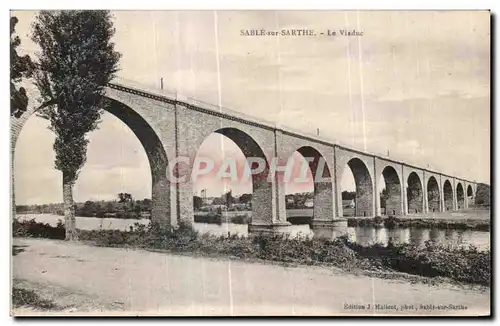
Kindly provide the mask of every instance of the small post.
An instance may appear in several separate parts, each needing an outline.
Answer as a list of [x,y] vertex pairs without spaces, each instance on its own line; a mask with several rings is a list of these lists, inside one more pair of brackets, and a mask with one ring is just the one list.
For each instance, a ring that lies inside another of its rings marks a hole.
[[160,80],[160,87],[163,91],[163,77],[161,77]]
[[319,128],[317,128],[317,134],[319,137]]

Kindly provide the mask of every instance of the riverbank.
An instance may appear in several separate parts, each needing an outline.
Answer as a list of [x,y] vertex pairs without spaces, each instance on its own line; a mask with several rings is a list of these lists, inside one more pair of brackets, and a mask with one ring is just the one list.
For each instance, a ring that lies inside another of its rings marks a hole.
[[[475,246],[453,245],[440,245],[428,240],[423,246],[415,244],[394,244],[363,246],[352,242],[346,237],[329,240],[305,237],[267,236],[258,235],[243,237],[238,235],[216,236],[205,234],[199,234],[186,225],[181,225],[178,229],[163,230],[154,224],[147,225],[137,224],[131,231],[109,230],[78,230],[80,240],[96,246],[138,248],[212,257],[228,257],[245,260],[259,260],[297,265],[311,265],[334,266],[349,272],[375,272],[380,274],[403,273],[422,276],[431,282],[437,277],[445,277],[460,283],[479,284],[485,286],[490,286],[491,270],[491,250],[479,251]],[[33,221],[13,222],[13,236],[18,237],[35,237],[57,239],[64,239],[64,225],[53,226]]]
[[[346,217],[349,227],[365,226],[395,228],[422,228],[451,230],[490,231],[490,225],[489,210],[472,210],[468,211],[453,213],[432,213],[428,216],[420,215],[410,215],[399,217],[389,216],[379,217]],[[195,212],[194,218],[194,222],[200,223],[219,224],[225,223],[242,224],[247,224],[251,223],[251,212],[225,212],[221,214]],[[287,221],[294,225],[312,225],[312,209],[302,209],[300,210],[291,210],[287,211]],[[472,215],[472,218],[467,217]]]
[[[268,263],[233,260],[226,256],[213,259],[147,251],[142,249],[108,248],[55,240],[15,238],[12,243],[23,251],[13,257],[12,275],[16,284],[36,293],[41,300],[47,300],[62,310],[43,310],[30,307],[13,308],[13,315],[20,316],[45,314],[66,315],[117,315],[210,316],[219,315],[232,316],[278,315],[282,316],[397,315],[488,315],[490,311],[490,289],[473,286],[463,286],[442,282],[436,285],[351,274],[335,267],[313,266],[286,267]],[[448,309],[425,309],[429,306],[448,305]],[[390,306],[397,309],[375,309],[374,304]],[[368,309],[352,308],[356,305],[372,306]],[[403,306],[414,307],[409,310],[402,310]]]

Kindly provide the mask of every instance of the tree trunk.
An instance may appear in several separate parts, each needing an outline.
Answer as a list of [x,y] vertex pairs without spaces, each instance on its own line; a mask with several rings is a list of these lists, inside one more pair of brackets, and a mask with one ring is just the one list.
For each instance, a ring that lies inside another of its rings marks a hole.
[[63,172],[63,196],[64,206],[65,228],[65,240],[73,241],[78,239],[76,229],[76,224],[72,192],[73,182],[67,177],[67,173]]

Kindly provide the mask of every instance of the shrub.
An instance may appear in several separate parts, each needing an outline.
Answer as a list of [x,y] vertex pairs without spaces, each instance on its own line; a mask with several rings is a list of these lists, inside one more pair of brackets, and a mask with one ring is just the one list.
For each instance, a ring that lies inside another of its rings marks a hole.
[[54,227],[49,224],[36,222],[35,219],[20,222],[17,218],[13,220],[12,228],[13,236],[18,237],[31,237],[40,238],[61,239],[65,239],[65,230],[64,225],[60,219],[55,227]]

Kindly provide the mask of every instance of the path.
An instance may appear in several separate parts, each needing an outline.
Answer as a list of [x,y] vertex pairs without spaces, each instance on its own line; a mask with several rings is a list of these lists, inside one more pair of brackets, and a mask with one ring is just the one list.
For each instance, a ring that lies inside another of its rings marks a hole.
[[[12,277],[48,287],[57,287],[96,299],[108,306],[119,305],[127,314],[196,315],[322,315],[383,314],[401,314],[401,303],[417,307],[421,304],[448,305],[464,305],[468,310],[429,311],[411,310],[415,314],[490,314],[489,291],[456,289],[451,286],[433,286],[352,275],[325,268],[311,267],[283,267],[277,265],[191,257],[146,251],[96,247],[53,240],[15,238],[13,244],[23,251],[13,257]],[[399,310],[372,310],[373,304],[395,304]],[[370,309],[345,309],[345,305],[371,305]]]

